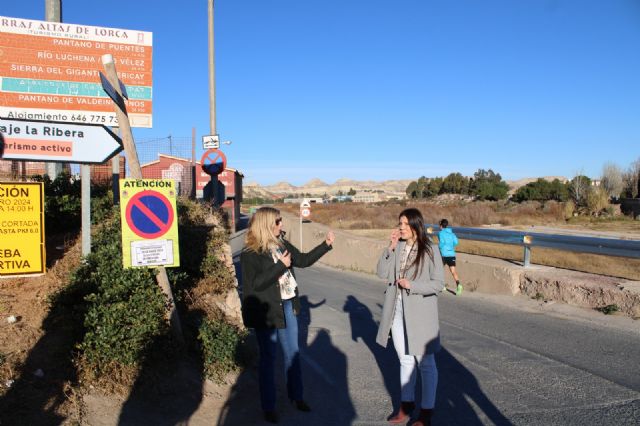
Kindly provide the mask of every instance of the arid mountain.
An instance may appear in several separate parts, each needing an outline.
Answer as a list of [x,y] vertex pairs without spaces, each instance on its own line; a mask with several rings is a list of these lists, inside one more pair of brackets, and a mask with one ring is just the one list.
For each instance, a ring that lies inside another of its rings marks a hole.
[[335,195],[340,191],[345,194],[352,189],[358,192],[367,192],[380,191],[388,197],[404,197],[406,188],[412,180],[391,180],[378,182],[374,181],[359,181],[343,178],[337,180],[334,184],[329,184],[316,177],[302,186],[295,186],[285,182],[279,182],[273,185],[263,186],[256,183],[249,183],[244,185],[243,195],[248,198],[255,197],[272,198],[281,197],[294,194],[310,194],[314,196],[320,197],[324,195]]
[[248,183],[243,183],[243,198],[255,198],[274,199],[278,198],[278,196],[266,190],[257,183],[253,182]]

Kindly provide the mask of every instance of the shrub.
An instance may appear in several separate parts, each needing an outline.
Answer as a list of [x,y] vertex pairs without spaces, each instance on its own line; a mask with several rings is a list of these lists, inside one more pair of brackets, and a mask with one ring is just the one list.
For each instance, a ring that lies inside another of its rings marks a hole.
[[570,219],[574,214],[576,210],[576,206],[574,202],[571,200],[569,200],[565,203],[564,208],[564,215],[565,219]]
[[108,222],[95,236],[94,251],[86,258],[86,262],[72,275],[71,286],[82,284],[93,290],[84,298],[87,305],[86,314],[84,318],[85,334],[78,348],[81,352],[84,366],[97,377],[109,372],[113,365],[137,366],[142,362],[148,345],[155,339],[167,334],[168,326],[164,318],[167,310],[167,301],[155,281],[154,270],[146,268],[134,268],[124,269],[122,265],[120,226],[118,214],[114,212],[115,218]]
[[[78,229],[81,224],[81,181],[71,176],[67,173],[60,173],[52,182],[47,175],[36,175],[31,177],[32,182],[44,182],[45,206],[45,229],[58,232]],[[105,210],[109,209],[113,202],[109,184],[91,185],[91,203],[92,219],[96,224],[104,218]]]
[[590,214],[597,214],[604,209],[609,206],[609,196],[603,189],[599,187],[590,188],[585,197],[586,208]]
[[219,320],[207,319],[200,325],[198,337],[201,347],[205,373],[207,377],[217,382],[222,382],[228,373],[235,370],[240,361],[239,352],[240,347],[246,336],[246,332],[241,331],[231,325]]
[[610,304],[603,307],[597,308],[595,309],[606,315],[609,315],[619,311],[619,309],[618,305],[614,304]]
[[200,269],[203,279],[207,281],[211,292],[215,294],[222,294],[234,288],[235,284],[234,276],[227,266],[223,258],[221,258],[221,249],[227,242],[227,232],[218,228],[213,228],[209,233],[205,255],[201,263]]

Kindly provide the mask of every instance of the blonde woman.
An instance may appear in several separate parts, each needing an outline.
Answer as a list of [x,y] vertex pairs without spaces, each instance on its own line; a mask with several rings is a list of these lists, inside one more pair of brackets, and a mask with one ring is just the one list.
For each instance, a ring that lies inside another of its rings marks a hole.
[[298,329],[297,316],[300,311],[297,282],[292,267],[309,267],[331,249],[335,236],[330,230],[324,241],[308,253],[302,253],[288,241],[283,238],[282,225],[282,218],[278,210],[270,207],[262,207],[251,218],[241,259],[243,302],[242,310],[244,323],[246,327],[255,329],[259,350],[259,382],[261,402],[265,420],[271,423],[278,423],[278,418],[275,408],[276,397],[275,372],[275,360],[278,341],[282,347],[288,396],[298,410],[308,412],[310,408],[303,399],[303,389],[298,341]]

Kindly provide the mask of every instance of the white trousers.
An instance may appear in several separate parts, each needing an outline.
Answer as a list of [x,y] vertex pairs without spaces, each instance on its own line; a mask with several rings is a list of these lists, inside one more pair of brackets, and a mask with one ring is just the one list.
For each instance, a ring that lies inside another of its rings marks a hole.
[[396,302],[396,306],[391,330],[393,343],[399,358],[400,366],[401,401],[415,401],[416,373],[416,364],[418,365],[421,373],[422,393],[421,408],[426,409],[433,409],[435,405],[435,401],[438,378],[438,372],[433,354],[429,354],[425,356],[415,356],[407,354],[402,299],[398,298]]

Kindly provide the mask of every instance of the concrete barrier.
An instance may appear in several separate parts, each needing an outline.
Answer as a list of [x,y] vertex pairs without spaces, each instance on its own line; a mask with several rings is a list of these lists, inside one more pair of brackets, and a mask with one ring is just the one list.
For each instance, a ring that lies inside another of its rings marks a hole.
[[[466,291],[476,291],[484,293],[507,295],[522,295],[539,299],[556,301],[592,309],[605,307],[611,305],[617,305],[620,313],[636,318],[640,318],[640,282],[605,276],[536,265],[526,268],[519,262],[460,253],[457,257],[457,269]],[[378,257],[388,242],[355,235],[346,231],[334,230],[336,237],[333,250],[321,259],[321,263],[337,268],[375,274]],[[302,223],[302,247],[300,243],[300,224],[297,216],[282,212],[285,219],[283,228],[287,233],[287,238],[297,247],[304,251],[308,251],[323,240],[329,228],[321,224],[312,222]],[[454,283],[449,271],[445,270],[446,283],[452,287]]]

